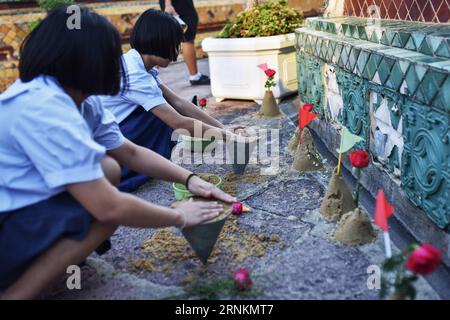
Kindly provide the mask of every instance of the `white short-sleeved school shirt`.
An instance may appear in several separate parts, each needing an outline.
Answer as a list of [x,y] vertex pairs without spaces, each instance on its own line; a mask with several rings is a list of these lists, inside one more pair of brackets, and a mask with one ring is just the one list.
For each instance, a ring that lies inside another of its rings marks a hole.
[[146,70],[144,63],[139,53],[134,49],[130,49],[127,53],[123,55],[124,70],[128,83],[125,89],[122,81],[122,88],[121,93],[115,96],[99,96],[101,100],[102,105],[113,113],[119,123],[123,121],[127,117],[138,107],[142,107],[147,111],[159,105],[167,103],[159,86],[163,83],[158,76],[158,71],[154,68]]
[[36,203],[64,191],[64,186],[68,184],[90,181],[101,178],[103,174],[100,162],[106,150],[117,148],[124,142],[124,138],[113,115],[102,108],[100,103],[78,107],[59,85],[56,79],[48,76],[40,76],[27,83],[18,80],[0,95],[0,214]]

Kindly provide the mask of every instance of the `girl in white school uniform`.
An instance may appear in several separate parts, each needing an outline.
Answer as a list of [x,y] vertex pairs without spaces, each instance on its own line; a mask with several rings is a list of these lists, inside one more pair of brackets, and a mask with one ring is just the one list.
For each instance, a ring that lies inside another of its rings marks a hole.
[[29,35],[23,43],[19,67],[20,78],[0,96],[0,284],[4,299],[32,298],[61,276],[69,265],[80,263],[110,236],[118,225],[137,227],[191,226],[216,216],[224,210],[220,204],[188,201],[176,209],[159,206],[118,191],[114,184],[119,184],[120,174],[119,163],[147,175],[167,180],[185,183],[193,194],[215,198],[228,202],[235,199],[152,151],[138,146],[123,137],[113,116],[93,99],[90,104],[82,104],[88,95],[117,94],[120,88],[121,50],[120,36],[113,26],[104,18],[83,8],[81,10],[81,28],[69,30],[65,25],[69,15],[66,7],[60,7],[50,13]]
[[[221,123],[200,109],[189,101],[179,96],[162,82],[155,67],[167,67],[170,62],[177,60],[181,43],[184,39],[182,28],[173,16],[159,10],[149,9],[140,16],[135,25],[130,39],[131,49],[123,56],[125,77],[128,83],[122,82],[122,92],[115,96],[105,96],[101,97],[102,104],[114,114],[125,137],[137,144],[149,148],[169,160],[175,143],[172,139],[172,132],[176,129],[182,129],[189,132],[193,136],[206,132],[217,137],[234,137],[233,133],[226,131]],[[120,190],[131,192],[147,181],[150,178],[123,165]],[[193,132],[196,124],[201,129],[199,133]]]

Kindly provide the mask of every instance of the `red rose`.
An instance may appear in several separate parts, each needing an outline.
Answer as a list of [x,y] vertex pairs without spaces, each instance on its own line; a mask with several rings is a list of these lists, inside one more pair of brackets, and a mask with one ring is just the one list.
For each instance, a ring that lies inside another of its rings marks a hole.
[[240,202],[236,202],[232,204],[232,214],[235,215],[241,215],[243,211],[243,204]]
[[313,108],[313,105],[309,104],[305,104],[303,107],[303,110],[310,112],[312,112]]
[[237,270],[233,272],[233,277],[236,287],[241,290],[246,290],[250,288],[251,285],[252,287],[253,282],[249,274],[248,270],[244,267]]
[[359,169],[367,167],[369,163],[369,155],[367,151],[363,150],[355,150],[357,151],[352,151],[350,154],[350,161],[353,167],[359,168]]
[[273,77],[276,73],[276,71],[272,69],[267,69],[265,72],[265,73],[267,76],[268,77]]
[[201,107],[205,107],[207,104],[207,100],[206,98],[202,98],[199,100],[199,104]]
[[440,262],[441,256],[441,252],[436,248],[430,245],[425,243],[420,247],[416,248],[411,254],[408,259],[406,263],[406,267],[411,271],[418,274],[423,275],[427,275],[433,272],[436,268]]

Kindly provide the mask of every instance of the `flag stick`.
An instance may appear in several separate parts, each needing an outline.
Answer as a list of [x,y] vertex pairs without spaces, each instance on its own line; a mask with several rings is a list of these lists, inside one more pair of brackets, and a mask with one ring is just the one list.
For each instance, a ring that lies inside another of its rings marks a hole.
[[383,231],[384,239],[385,249],[387,259],[392,257],[391,244],[389,233],[390,232],[385,231],[384,233]]
[[[342,157],[342,153],[339,153],[338,157],[337,174],[340,175],[341,163]],[[340,149],[342,148],[343,140],[343,135],[344,137],[342,126],[341,128],[341,134]]]
[[339,153],[338,158],[338,163],[337,174],[340,175],[340,171],[341,163],[342,153]]

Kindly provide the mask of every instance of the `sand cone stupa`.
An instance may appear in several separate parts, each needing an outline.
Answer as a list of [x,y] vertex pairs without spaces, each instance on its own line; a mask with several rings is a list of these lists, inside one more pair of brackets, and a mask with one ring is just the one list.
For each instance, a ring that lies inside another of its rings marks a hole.
[[236,140],[227,143],[227,151],[228,157],[230,157],[234,173],[240,175],[244,174],[246,167],[250,160],[252,154],[257,144],[257,137],[251,137],[239,136]]
[[302,171],[314,171],[322,168],[322,162],[318,153],[315,147],[312,136],[308,128],[304,128],[302,131],[302,143],[298,144],[294,157],[294,161],[292,166],[295,170]]
[[273,94],[274,93],[270,90],[266,90],[259,113],[264,116],[269,117],[275,117],[280,115],[281,113],[278,106]]
[[[225,222],[231,213],[231,209],[230,205],[224,203],[224,212],[216,218],[202,223],[193,227],[185,228],[181,231],[183,235],[203,264],[206,264],[209,257],[210,256],[222,230]],[[205,199],[198,197],[194,197],[194,200],[203,201],[216,201],[218,200]],[[182,202],[177,202],[172,206],[176,206]]]
[[376,233],[368,216],[362,212],[360,208],[355,209],[343,215],[339,221],[337,225],[333,235],[333,239],[344,244],[351,245],[361,245],[369,243],[373,241],[376,237]]
[[297,128],[294,133],[287,147],[287,150],[292,154],[294,154],[298,146],[299,142],[299,132],[298,128]]
[[346,213],[357,208],[356,207],[353,197],[344,180],[342,176],[337,174],[337,168],[334,169],[331,179],[328,185],[327,191],[323,199],[320,209],[321,214],[327,219],[334,221],[339,221],[342,216]]

